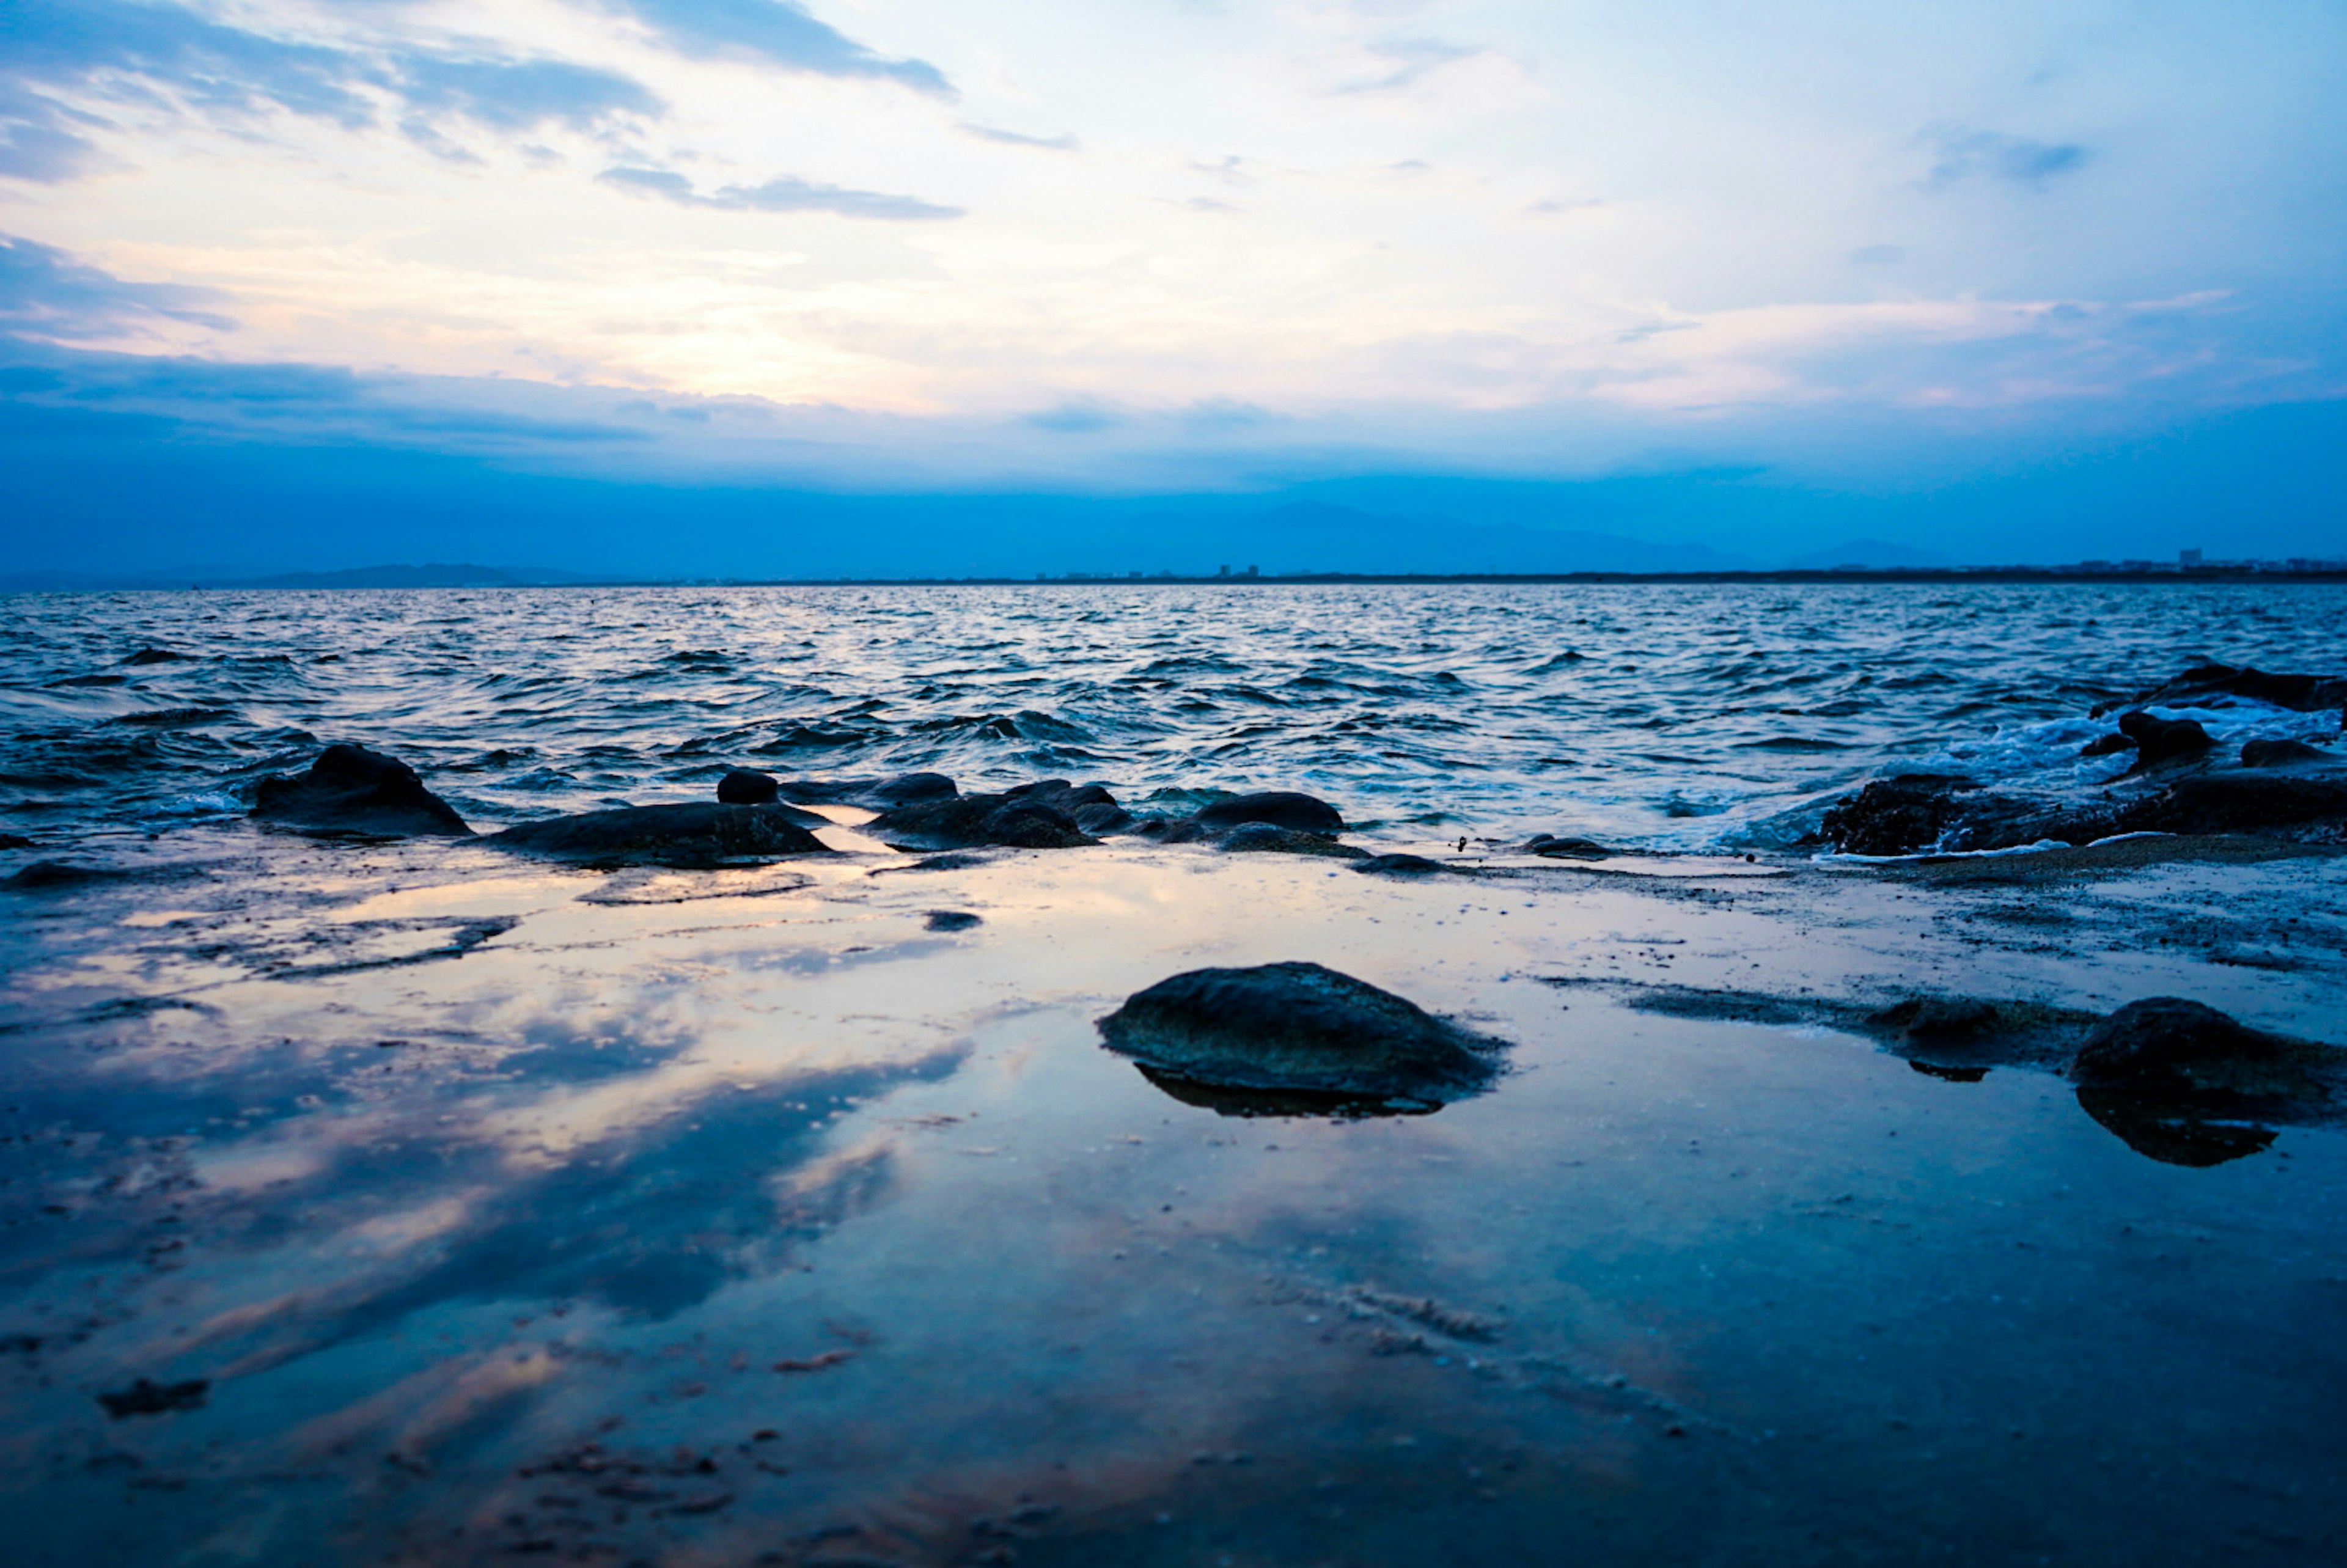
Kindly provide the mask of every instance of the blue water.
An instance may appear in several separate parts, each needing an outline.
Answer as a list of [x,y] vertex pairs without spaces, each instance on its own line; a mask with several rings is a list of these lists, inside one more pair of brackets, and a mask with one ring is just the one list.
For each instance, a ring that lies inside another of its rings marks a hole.
[[[0,600],[0,825],[48,841],[131,827],[165,831],[239,815],[254,777],[302,764],[323,741],[352,740],[396,753],[483,825],[608,804],[699,797],[727,766],[824,777],[937,768],[975,786],[1052,775],[1102,781],[1144,809],[1156,792],[1284,786],[1316,791],[1389,837],[1575,829],[1661,848],[1787,843],[1837,794],[1883,771],[1928,767],[2055,786],[2096,784],[2125,763],[2075,760],[2095,704],[2138,692],[2203,659],[2275,669],[2339,669],[2347,589],[2325,585],[2077,585],[851,588],[217,592],[18,596]],[[2335,733],[2337,719],[2250,707],[2202,715],[2222,738]],[[180,657],[128,664],[148,648]]]

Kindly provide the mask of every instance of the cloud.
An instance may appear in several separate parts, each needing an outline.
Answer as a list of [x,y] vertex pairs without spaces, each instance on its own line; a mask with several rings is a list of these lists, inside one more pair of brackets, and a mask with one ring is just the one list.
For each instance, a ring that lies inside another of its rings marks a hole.
[[434,126],[433,117],[453,118],[498,131],[519,131],[554,121],[582,130],[623,115],[656,116],[664,107],[647,88],[615,73],[559,61],[290,42],[211,21],[176,5],[114,0],[9,0],[7,46],[0,52],[0,175],[44,182],[65,180],[87,169],[98,156],[90,134],[108,122],[69,100],[178,106],[206,118],[252,118],[277,110],[357,128],[377,124],[386,102],[402,109],[406,134],[446,156],[466,156]]
[[1430,38],[1390,40],[1368,46],[1366,52],[1391,67],[1381,75],[1339,84],[1335,89],[1338,94],[1354,95],[1403,91],[1415,87],[1443,67],[1489,52],[1484,50]]
[[953,97],[953,86],[936,67],[917,59],[889,59],[844,36],[790,0],[600,0],[602,8],[627,14],[651,30],[666,46],[691,57],[751,56],[793,70],[840,77],[869,77],[893,80],[919,91]]
[[969,135],[1001,144],[1057,151],[1079,151],[1081,144],[1071,132],[1049,138],[1028,135],[971,122],[960,122],[958,128]]
[[730,211],[794,212],[820,211],[847,217],[895,221],[950,220],[963,216],[962,209],[931,203],[912,197],[862,190],[809,181],[793,177],[779,177],[756,186],[728,186],[711,195],[700,194],[686,177],[671,170],[618,166],[598,176],[600,182],[691,207]]
[[134,283],[71,259],[65,251],[27,240],[0,237],[0,328],[43,337],[85,335],[160,317],[225,331],[234,329],[233,321],[196,308],[222,299],[216,292],[177,285]]
[[1939,156],[1925,182],[1932,189],[1944,189],[1973,179],[1993,179],[2037,190],[2086,164],[2090,155],[2086,148],[2075,144],[2045,142],[1985,131],[1942,129],[1928,136]]

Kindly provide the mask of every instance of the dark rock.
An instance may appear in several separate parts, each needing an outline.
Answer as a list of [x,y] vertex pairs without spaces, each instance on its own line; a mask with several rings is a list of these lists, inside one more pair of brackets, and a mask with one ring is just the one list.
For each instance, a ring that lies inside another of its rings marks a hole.
[[2250,668],[2209,664],[2195,667],[2134,702],[2133,707],[2197,705],[2213,695],[2245,698],[2300,712],[2313,712],[2347,707],[2347,677],[2294,673],[2269,673]]
[[1975,1083],[1984,1081],[1992,1069],[1980,1066],[1953,1066],[1909,1058],[1908,1065],[1914,1072],[1945,1081],[1966,1083]]
[[928,912],[925,923],[927,930],[944,932],[958,932],[976,927],[983,923],[981,917],[974,913],[952,910],[935,910]]
[[781,797],[778,782],[773,775],[754,770],[734,769],[725,774],[717,784],[716,795],[719,802],[731,804],[759,805],[774,803]]
[[863,829],[897,847],[913,849],[968,848],[991,845],[1038,849],[1088,846],[1100,843],[1079,825],[1074,814],[1087,808],[1117,805],[1105,788],[1099,785],[1072,786],[1065,780],[1045,780],[996,794],[974,794],[902,804],[883,812]]
[[36,891],[79,885],[94,881],[116,878],[126,874],[114,869],[52,860],[41,860],[29,863],[0,881],[0,886],[15,890]]
[[1554,835],[1543,833],[1533,835],[1523,846],[1524,853],[1553,858],[1594,859],[1610,857],[1617,852],[1585,837]]
[[1866,1020],[1871,1028],[1910,1040],[1969,1040],[1996,1030],[2003,1020],[1996,1004],[1977,999],[1911,998],[1873,1014]]
[[1098,1025],[1108,1047],[1162,1075],[1226,1088],[1293,1091],[1437,1103],[1483,1089],[1498,1071],[1491,1056],[1501,1047],[1373,986],[1311,962],[1286,962],[1247,968],[1207,968],[1176,975],[1131,997]]
[[1217,848],[1226,853],[1271,853],[1358,860],[1369,859],[1368,852],[1316,833],[1295,830],[1260,823],[1244,823],[1216,836]]
[[832,853],[808,829],[823,820],[784,804],[739,805],[718,803],[687,803],[609,810],[521,825],[491,836],[487,843],[517,852],[594,865],[648,865],[691,867],[729,861]]
[[323,751],[304,774],[261,778],[255,789],[254,818],[307,830],[390,836],[426,835],[469,836],[474,832],[449,804],[425,788],[414,770],[397,759],[354,745],[334,744]]
[[2082,757],[2110,755],[2137,750],[2137,742],[2127,734],[2115,733],[2097,737],[2080,749],[2078,755]]
[[210,1383],[209,1379],[194,1379],[161,1385],[141,1377],[129,1389],[97,1395],[97,1400],[114,1419],[160,1414],[197,1409],[205,1405]]
[[1211,804],[1195,813],[1194,820],[1204,828],[1215,832],[1245,824],[1262,824],[1294,831],[1332,835],[1345,831],[1345,822],[1337,809],[1311,795],[1296,792],[1274,791],[1254,793]]
[[953,779],[935,773],[914,773],[888,777],[838,780],[799,779],[777,781],[780,799],[808,804],[850,804],[882,812],[895,805],[953,798],[958,792]]
[[2188,720],[2163,720],[2145,712],[2129,712],[2117,720],[2120,733],[2137,744],[2138,754],[2137,767],[2147,768],[2166,763],[2197,758],[2207,754],[2214,743],[2198,723]]
[[2153,1095],[2197,1095],[2215,1092],[2249,1097],[2297,1096],[2312,1087],[2298,1042],[2246,1026],[2212,1008],[2188,999],[2162,997],[2130,1003],[2110,1015],[2080,1049],[2070,1073],[2077,1083]]
[[2243,743],[2239,758],[2244,766],[2258,768],[2291,765],[2295,764],[2334,760],[2331,753],[2299,740],[2284,738],[2280,739],[2253,739]]
[[1073,814],[1073,820],[1081,830],[1097,836],[1130,831],[1138,821],[1130,812],[1112,803],[1094,803],[1078,807]]
[[13,850],[33,847],[34,840],[26,836],[14,834],[0,833],[0,850]]
[[128,657],[122,662],[128,666],[149,666],[174,662],[190,661],[190,656],[167,650],[149,647]]
[[[2239,834],[2288,837],[2303,842],[2347,843],[2347,778],[2291,774],[2218,772],[2180,778],[2151,795],[2129,804],[2106,820],[2089,817],[2081,821],[2079,830],[2101,837],[2111,832],[2151,831],[2191,835]],[[2071,842],[2087,841],[2064,835]]]
[[1915,853],[1938,844],[1964,809],[1963,795],[1972,790],[1968,781],[1942,775],[1909,774],[1871,782],[1826,811],[1819,836],[1848,854],[1891,856]]
[[1351,868],[1357,872],[1372,875],[1414,876],[1448,873],[1452,867],[1427,857],[1403,852],[1369,856],[1355,863]]

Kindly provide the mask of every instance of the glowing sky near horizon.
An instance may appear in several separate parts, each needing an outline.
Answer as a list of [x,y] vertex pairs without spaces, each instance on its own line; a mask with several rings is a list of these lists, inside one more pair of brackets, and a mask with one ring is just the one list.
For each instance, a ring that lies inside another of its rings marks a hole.
[[2337,302],[2347,206],[2347,10],[2332,0],[2235,6],[2142,0],[0,0],[0,226],[50,268],[117,284],[12,305],[14,333],[72,347],[758,405],[885,424],[893,439],[976,451],[999,428],[1031,445],[1340,442],[1457,465],[1572,463],[1755,430],[1860,465],[1884,432],[2149,426],[2209,409],[2341,395]]

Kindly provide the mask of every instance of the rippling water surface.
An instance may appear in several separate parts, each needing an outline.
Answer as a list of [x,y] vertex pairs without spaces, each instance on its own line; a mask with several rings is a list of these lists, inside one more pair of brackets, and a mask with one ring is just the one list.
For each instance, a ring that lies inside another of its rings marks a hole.
[[[252,778],[304,763],[321,742],[349,739],[397,753],[483,825],[603,804],[699,796],[732,764],[801,777],[944,770],[970,786],[1051,775],[1103,780],[1144,809],[1154,791],[1294,786],[1330,795],[1358,821],[1406,835],[1573,828],[1665,848],[1784,842],[1835,792],[1894,765],[2092,784],[2124,764],[2075,761],[2094,704],[2151,686],[2197,660],[2332,671],[2347,624],[2347,589],[2317,585],[1584,586],[426,590],[17,596],[7,600],[0,669],[0,821],[44,838],[202,821],[238,812]],[[2321,733],[2336,719],[2247,709],[2210,717],[2219,733]]]

